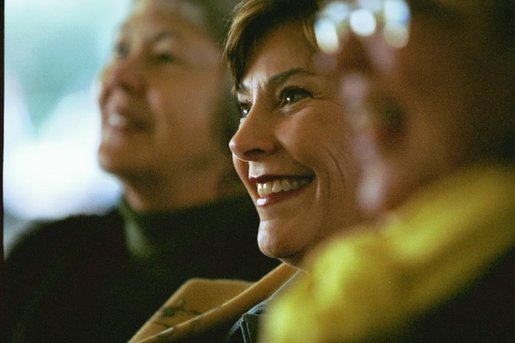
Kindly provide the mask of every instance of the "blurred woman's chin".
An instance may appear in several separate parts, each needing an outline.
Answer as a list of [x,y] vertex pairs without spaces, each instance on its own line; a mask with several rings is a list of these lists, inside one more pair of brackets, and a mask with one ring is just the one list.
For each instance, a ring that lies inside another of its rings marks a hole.
[[97,157],[98,163],[101,169],[108,173],[116,175],[123,173],[123,171],[127,169],[127,161],[119,157],[119,154],[114,153],[111,149],[101,146],[98,150]]

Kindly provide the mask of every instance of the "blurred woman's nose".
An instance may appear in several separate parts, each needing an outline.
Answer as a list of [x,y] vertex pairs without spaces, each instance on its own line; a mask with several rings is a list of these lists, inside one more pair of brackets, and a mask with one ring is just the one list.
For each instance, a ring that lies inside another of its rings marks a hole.
[[318,72],[326,74],[336,73],[342,76],[350,72],[354,73],[366,71],[370,66],[369,49],[365,45],[363,38],[358,36],[350,30],[344,37],[339,37],[339,42],[338,47],[335,47],[334,50],[330,49],[327,51],[322,49],[315,55],[314,64]]
[[103,87],[107,89],[120,88],[128,92],[133,92],[135,93],[143,91],[145,87],[145,83],[142,69],[143,67],[137,58],[131,58],[127,57],[114,60],[103,72],[102,79]]
[[234,156],[243,161],[256,161],[270,155],[276,149],[276,141],[273,132],[273,121],[265,116],[261,116],[252,110],[246,118],[243,118],[237,131],[230,141],[229,146]]

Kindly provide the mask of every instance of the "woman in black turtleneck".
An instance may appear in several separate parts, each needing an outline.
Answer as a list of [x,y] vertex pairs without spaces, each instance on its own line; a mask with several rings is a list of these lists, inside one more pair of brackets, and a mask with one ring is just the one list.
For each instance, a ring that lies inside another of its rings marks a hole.
[[7,256],[4,267],[5,317],[1,340],[6,342],[125,342],[176,288],[191,277],[257,279],[277,263],[263,256],[257,248],[256,239],[258,219],[253,205],[234,174],[227,143],[237,124],[238,115],[232,109],[227,70],[222,62],[220,49],[226,26],[222,19],[232,9],[233,1],[135,0],[127,19],[121,28],[113,50],[113,58],[102,73],[99,100],[102,116],[102,138],[98,153],[101,166],[120,180],[125,191],[118,207],[105,214],[77,216],[55,222],[37,223],[19,239]]

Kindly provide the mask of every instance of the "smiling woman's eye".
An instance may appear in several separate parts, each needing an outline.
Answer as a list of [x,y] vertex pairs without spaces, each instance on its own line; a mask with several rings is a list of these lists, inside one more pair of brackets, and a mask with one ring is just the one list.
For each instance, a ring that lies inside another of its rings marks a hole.
[[126,57],[129,53],[129,44],[128,44],[124,41],[119,41],[114,45],[113,50],[114,57],[118,59],[122,59]]
[[169,52],[157,52],[155,55],[155,59],[159,62],[163,62],[165,63],[172,62],[176,60],[176,56],[173,54]]
[[241,118],[246,118],[250,111],[250,104],[249,104],[245,102],[239,102],[238,104],[238,108]]
[[312,97],[312,94],[308,91],[302,88],[296,87],[288,87],[290,88],[285,88],[280,94],[280,102],[282,106],[287,105],[293,104],[303,99],[308,97]]

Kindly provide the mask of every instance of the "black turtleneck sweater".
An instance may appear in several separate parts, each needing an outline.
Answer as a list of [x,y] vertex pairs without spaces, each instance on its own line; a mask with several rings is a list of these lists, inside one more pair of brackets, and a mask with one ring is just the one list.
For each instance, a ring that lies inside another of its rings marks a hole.
[[39,223],[22,236],[9,253],[4,265],[5,315],[2,342],[126,342],[137,330],[182,283],[192,277],[219,278],[235,278],[255,281],[278,263],[262,255],[256,244],[258,218],[254,208],[247,196],[192,208],[150,215],[136,214],[123,201],[120,207],[102,215],[76,216],[50,223]]

